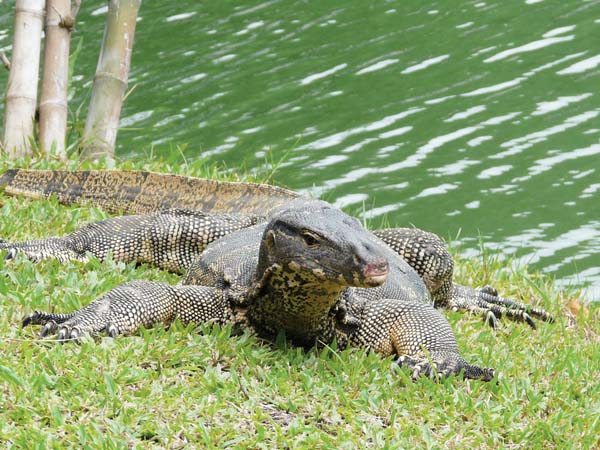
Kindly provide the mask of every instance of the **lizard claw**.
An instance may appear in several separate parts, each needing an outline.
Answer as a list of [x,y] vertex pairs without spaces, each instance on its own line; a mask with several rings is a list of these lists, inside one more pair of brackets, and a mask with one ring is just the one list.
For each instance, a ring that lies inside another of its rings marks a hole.
[[16,257],[17,251],[15,248],[8,248],[4,258],[6,262],[7,261],[14,259]]
[[498,319],[495,314],[491,311],[487,311],[485,314],[485,322],[492,328],[496,328],[498,324]]
[[483,293],[493,296],[498,296],[499,294],[497,290],[493,287],[489,285],[486,285],[481,288],[480,287],[480,292]]
[[22,327],[34,325],[42,325],[40,332],[40,337],[46,337],[55,334],[58,341],[62,342],[72,340],[79,342],[79,338],[83,334],[91,333],[95,331],[94,327],[85,322],[85,316],[82,317],[79,312],[67,314],[62,314],[48,313],[40,311],[35,311],[22,319]]
[[45,324],[40,332],[40,337],[45,337],[49,335],[54,334],[58,328],[58,324],[55,321],[51,320]]
[[531,316],[525,312],[524,314],[523,312],[523,320],[533,329],[537,329],[536,323],[535,322]]
[[68,334],[69,338],[69,339],[77,341],[80,334],[77,328],[72,328]]
[[106,330],[107,334],[112,338],[116,338],[119,334],[119,332],[118,328],[114,323],[110,323],[107,327]]

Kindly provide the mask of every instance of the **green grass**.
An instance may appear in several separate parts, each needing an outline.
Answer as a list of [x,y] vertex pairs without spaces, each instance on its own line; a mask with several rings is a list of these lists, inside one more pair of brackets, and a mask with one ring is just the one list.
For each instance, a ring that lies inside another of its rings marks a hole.
[[[85,339],[80,346],[39,340],[34,329],[20,329],[20,318],[36,309],[66,311],[77,309],[124,281],[139,278],[176,283],[178,277],[149,267],[107,262],[57,264],[54,260],[34,264],[22,258],[0,264],[0,447],[36,449],[88,448],[92,449],[149,448],[329,448],[333,449],[494,448],[586,449],[600,446],[600,310],[591,307],[575,317],[569,316],[566,304],[577,300],[577,293],[557,292],[546,277],[527,273],[526,268],[509,269],[491,255],[485,261],[457,260],[457,281],[468,284],[492,284],[508,296],[525,299],[549,310],[558,318],[555,324],[540,323],[536,332],[523,325],[505,321],[497,331],[490,330],[479,318],[458,313],[447,313],[466,360],[495,368],[503,375],[498,384],[450,378],[438,383],[423,378],[413,383],[406,372],[395,370],[391,361],[357,349],[341,351],[332,349],[306,351],[288,346],[283,339],[272,345],[248,334],[235,335],[229,327],[157,327],[129,337]],[[54,200],[36,201],[1,197],[0,237],[17,240],[63,234],[91,221],[106,217],[102,211],[87,207],[64,207]],[[160,166],[160,170],[199,175],[215,175],[214,170],[197,164],[180,167],[173,162]],[[124,163],[119,166],[142,168],[142,163]]]

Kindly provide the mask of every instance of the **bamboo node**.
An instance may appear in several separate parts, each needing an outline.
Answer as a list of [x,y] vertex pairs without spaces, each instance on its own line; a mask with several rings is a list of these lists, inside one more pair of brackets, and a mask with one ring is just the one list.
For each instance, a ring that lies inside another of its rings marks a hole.
[[127,77],[123,78],[114,75],[113,73],[104,71],[97,71],[95,75],[94,79],[101,79],[103,78],[117,81],[121,83],[126,86],[127,84]]
[[34,99],[29,95],[10,94],[5,97],[7,100],[12,99],[24,99],[31,103],[35,103],[37,101]]
[[62,100],[48,100],[46,101],[41,101],[39,105],[40,111],[43,107],[52,105],[54,106],[58,106],[65,109],[65,110],[69,108],[66,101]]
[[72,32],[74,29],[76,20],[75,19],[76,13],[77,15],[78,8],[65,15],[61,14],[61,13],[56,7],[52,6],[53,9],[57,16],[58,16],[59,20],[50,20],[47,18],[46,26],[57,26],[65,29],[69,32]]
[[42,19],[44,16],[44,10],[40,11],[26,8],[18,8],[18,6],[15,10],[15,13],[23,13],[28,14],[33,17]]

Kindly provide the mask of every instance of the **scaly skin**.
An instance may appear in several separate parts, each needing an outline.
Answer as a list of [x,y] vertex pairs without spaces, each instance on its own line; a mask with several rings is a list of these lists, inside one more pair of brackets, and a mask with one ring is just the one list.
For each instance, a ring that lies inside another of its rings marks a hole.
[[[252,183],[224,182],[142,171],[63,171],[12,169],[0,176],[0,186],[6,194],[40,198],[56,195],[63,204],[84,203],[99,206],[108,211],[142,215],[177,208],[213,213],[214,220],[220,221],[220,213],[233,213],[241,222],[231,230],[266,220],[273,210],[301,197],[298,193],[274,186]],[[393,228],[373,232],[410,264],[422,278],[431,294],[436,306],[454,310],[463,310],[482,315],[491,326],[495,326],[502,315],[512,320],[525,322],[535,328],[533,317],[550,322],[554,321],[547,312],[500,296],[493,288],[488,286],[478,289],[453,284],[453,261],[442,240],[435,235],[418,229]],[[82,229],[66,242],[61,238],[18,244],[3,243],[0,248],[6,248],[11,257],[19,250],[34,260],[49,257],[64,259],[85,260],[87,251],[102,259],[106,256],[106,249],[96,249],[98,236],[91,224],[88,230]],[[171,251],[168,257],[155,257],[145,258],[141,255],[124,255],[123,261],[135,260],[152,263],[171,271],[184,272],[197,252],[183,259]],[[131,234],[122,230],[117,222],[107,222],[105,233],[128,234],[127,240],[131,242]],[[140,217],[132,221],[126,219],[124,225],[136,228],[151,226],[148,218]],[[206,244],[191,244],[186,241],[179,251],[186,253],[189,246],[201,250]],[[162,239],[173,240],[167,229],[155,231]],[[118,243],[111,243],[117,246],[112,253],[120,253]],[[167,220],[159,213],[158,221]],[[168,227],[157,222],[156,227]]]
[[[168,270],[187,274],[183,285],[170,286],[147,282],[128,283],[115,289],[80,311],[65,315],[36,312],[25,318],[24,324],[42,324],[42,335],[57,331],[59,339],[77,338],[81,333],[105,331],[112,335],[133,332],[140,327],[159,322],[170,323],[176,316],[184,322],[233,322],[249,327],[268,337],[282,328],[292,340],[303,345],[328,343],[334,338],[342,345],[351,344],[370,348],[384,355],[398,355],[400,363],[411,368],[414,375],[464,371],[467,377],[489,379],[493,374],[490,370],[468,365],[460,358],[453,335],[446,322],[427,302],[430,294],[436,306],[466,310],[484,315],[492,326],[501,315],[535,326],[532,316],[549,321],[553,320],[545,311],[503,298],[492,288],[473,289],[452,283],[453,262],[443,242],[435,235],[416,229],[377,230],[362,241],[376,253],[383,249],[383,258],[390,263],[390,276],[383,286],[367,288],[359,270],[349,270],[360,252],[355,235],[367,232],[355,230],[355,220],[343,215],[332,220],[329,238],[323,242],[349,244],[338,248],[337,256],[324,257],[322,245],[317,258],[309,259],[311,246],[299,247],[298,236],[319,232],[320,221],[315,218],[323,210],[338,211],[326,204],[301,198],[298,194],[275,187],[248,183],[229,183],[145,172],[102,171],[76,172],[16,170],[5,173],[0,180],[7,194],[43,197],[55,194],[65,203],[80,201],[95,204],[112,211],[146,212],[169,207],[183,207],[207,211],[172,210],[120,217],[89,225],[68,236],[21,243],[0,242],[9,259],[20,252],[35,260],[46,258],[85,260],[91,254],[102,260],[111,252],[115,260],[147,262]],[[297,241],[289,241],[293,233],[280,231],[274,219],[286,211],[291,214],[301,210],[311,211],[300,227],[294,228]],[[285,249],[301,248],[293,260],[286,262],[285,251],[273,260],[274,248],[267,236],[279,236],[277,241],[291,244]],[[344,262],[332,271],[325,270],[327,261]]]
[[148,263],[169,271],[184,274],[209,243],[234,231],[253,225],[256,221],[251,218],[225,214],[214,215],[199,211],[181,210],[169,210],[158,213],[117,217],[107,220],[89,224],[66,236],[16,243],[0,242],[0,249],[7,249],[6,259],[11,259],[18,253],[23,253],[34,262],[44,259],[57,259],[63,262],[70,260],[85,261],[92,255],[98,259],[105,260],[110,252],[115,261]]
[[[226,214],[209,214],[198,211],[168,210],[160,213],[117,217],[85,226],[71,234],[61,237],[15,243],[0,242],[0,249],[6,249],[8,260],[21,252],[34,261],[49,258],[56,258],[63,262],[69,260],[86,261],[90,254],[103,261],[110,252],[116,261],[148,263],[167,270],[187,275],[189,279],[200,276],[203,272],[195,270],[187,272],[194,260],[199,256],[209,243],[232,232],[252,225],[262,220],[261,218]],[[523,321],[536,328],[532,317],[551,322],[553,318],[544,311],[521,303],[499,297],[497,292],[491,287],[478,289],[457,285],[452,282],[453,261],[442,240],[435,235],[418,229],[392,228],[372,232],[406,261],[421,277],[437,307],[455,310],[460,309],[483,315],[491,326],[496,326],[498,318],[504,316],[512,320]],[[189,283],[203,284],[204,280],[198,279]]]
[[61,203],[69,204],[80,203],[97,206],[108,212],[134,214],[146,214],[171,209],[200,210],[207,213],[242,213],[251,215],[264,216],[271,210],[284,205],[295,198],[299,198],[300,194],[279,187],[255,183],[227,182],[141,171],[99,170],[79,171],[11,169],[0,176],[0,187],[8,195],[36,198],[45,198],[55,195]]
[[[276,212],[268,223],[263,223],[231,233],[226,239],[219,239],[209,245],[200,257],[192,263],[184,284],[176,286],[140,281],[119,286],[79,311],[66,315],[35,312],[24,319],[24,325],[41,324],[43,336],[57,331],[59,339],[75,339],[83,334],[104,331],[113,336],[153,325],[158,322],[169,323],[177,316],[183,322],[234,322],[251,328],[259,334],[269,337],[282,329],[292,341],[301,345],[330,344],[335,337],[340,345],[357,345],[371,349],[385,356],[396,355],[400,363],[410,368],[415,376],[464,372],[465,377],[487,380],[493,378],[494,372],[465,362],[459,353],[453,333],[447,321],[434,309],[425,285],[405,261],[354,219],[323,202],[302,200]],[[338,307],[341,302],[352,320],[340,316]],[[203,285],[186,284],[202,280]]]

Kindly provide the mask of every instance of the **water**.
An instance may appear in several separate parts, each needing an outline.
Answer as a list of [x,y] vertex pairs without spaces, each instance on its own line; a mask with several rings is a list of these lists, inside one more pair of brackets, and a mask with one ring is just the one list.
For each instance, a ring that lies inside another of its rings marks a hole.
[[[598,91],[600,70],[600,1],[572,1],[528,0],[456,2],[382,1],[291,1],[201,2],[189,1],[143,3],[136,36],[130,87],[135,87],[123,110],[118,152],[120,156],[173,152],[176,144],[189,144],[183,151],[185,158],[203,158],[232,167],[261,168],[267,159],[288,158],[276,176],[280,184],[324,198],[370,220],[374,226],[384,223],[403,226],[414,224],[458,243],[464,255],[478,256],[482,240],[488,249],[555,276],[560,285],[586,285],[588,299],[600,299],[600,99]],[[83,46],[74,71],[72,109],[87,101],[103,28],[104,2],[84,2],[75,39],[83,35]],[[6,28],[12,27],[8,6],[0,15],[0,46],[11,45]]]

